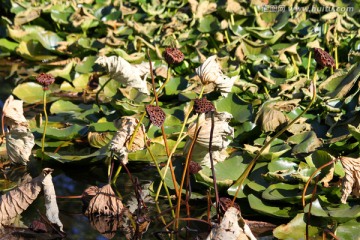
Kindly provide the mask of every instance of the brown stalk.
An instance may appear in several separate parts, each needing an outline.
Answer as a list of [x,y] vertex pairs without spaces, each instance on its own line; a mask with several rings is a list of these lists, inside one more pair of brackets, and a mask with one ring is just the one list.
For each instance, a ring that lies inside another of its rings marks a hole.
[[184,169],[181,180],[179,193],[177,201],[176,215],[175,228],[176,230],[178,227],[178,220],[180,215],[180,211],[181,195],[182,189],[184,184],[185,178],[189,163],[191,158],[195,143],[200,131],[201,127],[199,127],[199,117],[196,124],[195,133],[195,135],[191,143],[191,145],[188,153],[186,159]]
[[211,126],[209,144],[209,155],[211,167],[215,194],[216,200],[216,209],[218,222],[220,223],[220,219],[219,204],[220,203],[218,190],[216,180],[216,176],[214,167],[214,163],[213,161],[211,147],[212,149],[212,144],[214,128],[215,123],[214,118],[214,111],[211,111]]
[[324,168],[330,165],[331,164],[332,164],[338,159],[336,158],[331,161],[323,165],[314,171],[314,172],[309,178],[304,187],[304,189],[302,195],[302,205],[304,209],[305,206],[305,195],[308,187],[310,183],[317,173],[323,169]]
[[[152,82],[152,86],[156,104],[156,106],[160,107],[159,106],[158,98],[155,86],[155,82],[152,65],[149,49],[147,49],[147,54],[149,62],[150,67],[150,71]],[[175,175],[174,169],[171,158],[169,164],[172,179],[175,191],[177,197],[181,194],[178,190],[177,183]],[[167,139],[166,135],[163,124],[161,127],[161,130],[163,138],[166,151],[168,158],[170,155],[170,151],[167,143]]]

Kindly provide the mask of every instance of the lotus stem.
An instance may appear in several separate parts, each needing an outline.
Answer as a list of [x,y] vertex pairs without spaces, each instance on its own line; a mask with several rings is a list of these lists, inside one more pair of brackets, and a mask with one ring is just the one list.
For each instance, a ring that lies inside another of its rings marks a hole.
[[295,72],[296,75],[300,74],[299,73],[297,65],[293,54],[291,54],[291,58]]
[[45,120],[43,132],[41,144],[42,144],[42,159],[44,156],[45,140],[47,126],[48,124],[48,118],[46,106],[46,91],[44,88],[43,93],[43,108]]
[[[159,107],[159,105],[157,93],[155,86],[155,80],[154,76],[153,71],[150,54],[149,49],[147,49],[147,54],[149,62],[150,68],[150,73],[152,81],[152,85],[156,106]],[[176,183],[176,179],[172,162],[171,157],[170,160],[169,164],[171,172],[173,183],[174,181],[174,187],[176,194],[176,196],[179,196],[179,194]],[[164,127],[164,125],[162,125],[161,128],[161,130],[165,147],[168,158],[170,155],[170,151],[168,146],[167,139]],[[168,72],[169,74],[169,71]]]
[[331,164],[332,164],[337,160],[336,158],[331,161],[323,165],[314,171],[314,172],[309,178],[304,187],[304,189],[302,195],[302,205],[304,209],[305,206],[305,195],[308,187],[313,178],[317,175],[316,174],[324,168],[330,165]]
[[102,108],[100,104],[99,103],[99,95],[100,93],[111,80],[111,78],[109,78],[100,88],[96,93],[95,98],[96,103],[100,110],[101,112],[102,110]]
[[309,204],[309,210],[307,215],[306,230],[306,240],[310,239],[309,238],[309,224],[311,216],[311,212],[312,204],[313,203],[315,194],[317,190],[317,185],[319,178],[319,176],[317,176],[316,179],[316,183],[314,189],[313,188],[311,200]]
[[[145,116],[146,116],[146,112],[145,110],[140,118],[139,122],[136,127],[134,131],[134,132],[131,137],[128,145],[128,149],[131,149],[133,142],[135,138],[136,134],[138,131]],[[157,92],[158,96],[164,88],[167,83],[169,82],[171,74],[171,70],[170,66],[168,66],[167,75],[167,77],[165,81],[158,90]],[[155,96],[150,102],[150,104],[153,104],[155,100]]]
[[215,122],[214,117],[214,113],[212,110],[211,115],[211,126],[209,144],[209,155],[211,167],[213,182],[215,194],[216,202],[216,209],[218,222],[220,223],[220,214],[219,210],[220,204],[219,195],[216,180],[216,176],[214,166],[214,162],[212,156],[212,144],[214,129]]
[[160,169],[157,161],[150,148],[149,148],[147,144],[146,146],[151,158],[153,161],[160,176],[161,180],[163,183],[165,191],[167,195],[168,200],[171,210],[172,216],[175,217],[175,213],[173,207],[173,206],[170,195],[167,185],[166,185],[164,177],[162,173],[161,174],[161,169]]
[[311,59],[312,51],[309,51],[309,54],[307,68],[307,78],[310,79],[310,71]]
[[178,220],[180,216],[181,197],[181,193],[183,188],[184,183],[186,174],[188,169],[188,167],[191,157],[194,146],[196,142],[197,137],[200,131],[199,126],[199,116],[197,119],[195,130],[195,135],[192,140],[190,148],[185,161],[185,164],[181,180],[179,192],[180,193],[177,199],[176,212],[176,218],[175,225],[175,229],[178,229]]
[[286,126],[282,129],[273,137],[267,142],[264,145],[249,164],[245,170],[242,174],[236,181],[233,185],[239,184],[233,199],[232,201],[232,205],[234,204],[238,194],[245,180],[248,176],[252,170],[255,165],[256,162],[264,151],[264,150],[268,148],[273,141],[281,135],[292,125],[300,119],[302,115],[306,113],[310,108],[315,101],[316,99],[316,82],[317,74],[315,71],[312,82],[313,86],[313,95],[309,104],[304,110],[302,113],[301,113]]

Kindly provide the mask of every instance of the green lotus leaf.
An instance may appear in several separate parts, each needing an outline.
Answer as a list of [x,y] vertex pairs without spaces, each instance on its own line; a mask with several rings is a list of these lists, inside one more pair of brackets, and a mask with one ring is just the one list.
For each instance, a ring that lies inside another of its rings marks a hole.
[[[261,155],[261,160],[273,160],[278,158],[290,150],[291,148],[290,146],[286,144],[282,141],[278,139],[277,139],[270,144],[270,149],[264,151]],[[250,155],[254,157],[261,148],[262,147],[257,147],[263,145],[265,139],[261,138],[254,141],[258,146],[252,146],[247,144],[244,145],[244,150],[248,152]]]
[[64,41],[58,35],[53,32],[48,31],[41,27],[37,26],[23,26],[24,30],[20,29],[13,29],[9,27],[8,26],[9,36],[10,37],[16,41],[21,42],[21,41],[26,42],[30,41],[31,40],[35,40],[41,43],[42,46],[46,49],[51,50],[55,50],[56,47],[60,41]]
[[14,96],[15,95],[20,99],[27,103],[38,103],[43,101],[43,87],[40,85],[36,83],[32,82],[28,82],[17,85],[14,89],[13,92]]
[[268,170],[271,172],[279,171],[280,170],[296,170],[298,167],[298,163],[297,165],[298,160],[294,159],[282,158],[280,158],[270,162],[268,165]]
[[[338,220],[340,222],[345,222],[350,220],[356,218],[360,217],[360,206],[358,205],[351,206],[347,204],[333,204],[329,203],[325,197],[321,196],[319,198],[312,202],[311,211],[311,215],[325,218],[329,218]],[[308,213],[310,205],[308,204],[307,204],[304,209],[304,213]]]
[[[305,221],[306,215],[303,213],[299,213],[288,223],[287,224],[283,224],[274,229],[273,232],[274,237],[278,238],[279,239],[284,239],[291,240],[289,239],[297,240],[304,239],[304,237],[306,230],[306,225]],[[309,237],[317,237],[319,233],[319,229],[315,227],[310,225],[309,228]]]
[[73,9],[71,8],[66,7],[66,5],[56,5],[56,7],[54,6],[52,7],[51,12],[51,17],[53,21],[59,24],[69,24],[69,19],[70,17],[73,13]]
[[359,220],[356,220],[354,219],[349,221],[338,225],[338,226],[336,229],[335,233],[338,239],[360,239],[360,232],[358,231],[358,227],[360,223]]
[[208,33],[217,31],[220,27],[220,24],[217,18],[212,15],[207,15],[200,19],[199,18],[199,23],[198,30],[203,33]]
[[[62,128],[47,127],[46,132],[46,137],[49,138],[59,140],[71,140],[74,138],[82,136],[81,131],[82,131],[88,127],[85,127],[80,125],[74,124],[68,127]],[[43,133],[43,128],[36,128],[32,130],[41,134]]]
[[[282,201],[292,203],[296,203],[300,202],[302,198],[302,194],[304,185],[300,184],[299,184],[298,184],[276,183],[269,186],[262,194],[262,198],[268,200],[278,201]],[[310,186],[307,190],[306,197],[306,199],[311,198],[311,194],[313,190],[314,186]]]
[[118,130],[114,125],[114,123],[112,122],[99,122],[95,123],[91,123],[89,126],[89,131],[96,132],[102,132],[111,131],[113,132]]
[[322,146],[322,144],[321,140],[317,138],[316,133],[312,131],[309,131],[298,134],[292,136],[287,139],[287,142],[291,144],[297,144],[293,147],[292,152],[294,154],[307,153],[312,152],[318,148]]
[[242,101],[236,94],[230,93],[226,98],[222,98],[214,102],[215,107],[218,112],[227,112],[232,114],[233,116],[233,121],[243,123],[250,120],[252,117],[252,106],[249,104]]
[[[92,153],[88,154],[85,154],[79,151],[75,152],[79,155],[68,155],[56,153],[49,152],[45,152],[44,155],[44,159],[52,159],[62,163],[77,163],[84,162],[88,164],[90,163],[94,163],[99,161],[103,161],[106,157],[110,155],[110,153],[107,146],[105,146]],[[41,151],[37,151],[37,156],[41,157],[42,155]]]
[[4,52],[11,52],[15,51],[19,44],[14,42],[12,42],[4,38],[1,38],[0,41],[0,49]]
[[296,210],[292,208],[289,206],[279,206],[279,204],[270,203],[259,198],[252,194],[251,194],[249,195],[248,196],[248,200],[251,208],[256,211],[260,213],[265,215],[283,218],[288,218],[292,217],[296,214]]
[[90,57],[85,57],[81,62],[76,65],[75,70],[76,71],[79,73],[90,73],[94,72],[94,71],[93,67],[97,58],[98,57],[92,56],[88,56]]
[[79,104],[77,105],[71,102],[72,101],[59,100],[51,104],[50,112],[53,114],[58,114],[63,113],[67,114],[80,113],[86,110],[92,109],[92,105]]
[[71,69],[72,71],[74,64],[75,66],[75,62],[69,62],[65,67],[61,68],[57,68],[48,72],[48,74],[50,74],[54,76],[55,77],[60,77],[66,79],[66,80],[71,82],[72,80]]
[[89,80],[90,74],[82,74],[72,80],[72,85],[68,82],[63,82],[60,87],[60,90],[64,91],[75,92],[81,92],[88,87],[87,86]]
[[33,61],[38,61],[53,60],[57,58],[57,57],[53,55],[40,44],[37,42],[33,41],[29,40],[31,41],[25,42],[23,41],[19,43],[18,47],[16,50],[17,54],[21,55],[24,58]]
[[[223,187],[229,187],[233,182],[235,180],[243,173],[247,165],[247,164],[243,163],[243,157],[239,155],[236,155],[236,156],[229,158],[222,162],[220,162],[215,165],[216,179],[218,184]],[[197,182],[202,182],[206,183],[210,186],[213,186],[213,180],[209,177],[212,175],[211,170],[211,169],[207,167],[203,167],[203,168],[200,173],[196,175],[196,178]]]
[[[167,160],[167,156],[165,148],[163,144],[156,143],[152,143],[154,144],[151,144],[150,149],[156,159],[159,163]],[[152,159],[150,155],[146,149],[142,150],[140,150],[133,152],[129,153],[129,161],[137,161],[144,162],[142,161],[148,162],[152,162]],[[174,143],[173,141],[169,141],[169,146]]]
[[323,82],[319,85],[319,90],[322,95],[332,98],[336,98],[343,99],[349,92],[352,89],[360,75],[360,64],[356,64],[352,66],[350,70],[340,70],[336,72]]
[[[309,156],[305,158],[309,166],[312,167],[318,168],[331,161],[335,158],[328,153],[322,150],[318,150]],[[332,180],[334,168],[334,163],[333,163],[328,166],[322,169],[319,176],[319,181],[323,182],[327,182],[331,180]]]

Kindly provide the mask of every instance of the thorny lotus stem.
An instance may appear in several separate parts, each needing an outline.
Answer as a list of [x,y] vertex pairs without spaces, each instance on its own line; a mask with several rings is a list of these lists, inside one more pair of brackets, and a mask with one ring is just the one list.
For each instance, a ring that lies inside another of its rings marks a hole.
[[264,151],[264,150],[268,148],[273,141],[281,135],[292,125],[299,119],[301,118],[301,116],[307,112],[315,101],[316,99],[316,82],[317,74],[315,71],[312,82],[312,87],[313,95],[309,104],[304,110],[302,113],[301,113],[286,126],[282,129],[273,137],[267,142],[264,145],[249,164],[245,170],[233,185],[235,185],[239,184],[233,199],[231,205],[234,205],[235,201],[240,190],[245,180],[248,176],[252,170],[255,165],[256,162]]
[[172,216],[175,217],[175,212],[174,212],[172,203],[170,194],[167,186],[165,182],[163,174],[161,173],[161,169],[160,169],[157,161],[150,148],[146,145],[148,151],[153,161],[160,176],[162,183],[163,181],[164,186],[167,196],[171,210]]
[[212,155],[212,144],[215,121],[214,118],[214,113],[212,110],[211,115],[211,126],[209,144],[209,155],[211,167],[213,182],[215,194],[216,202],[216,208],[218,223],[220,223],[220,214],[219,210],[220,204],[219,195],[216,181],[216,177]]
[[178,229],[178,219],[180,216],[181,198],[181,194],[183,187],[188,167],[191,157],[194,146],[196,142],[197,137],[200,131],[199,126],[199,116],[197,119],[195,130],[195,135],[192,140],[191,145],[186,158],[185,163],[185,164],[181,180],[179,192],[180,193],[177,199],[176,212],[176,218],[175,225],[175,229]]
[[337,159],[338,158],[336,158],[331,161],[323,165],[314,171],[314,172],[309,178],[304,187],[302,195],[302,205],[304,209],[305,206],[305,195],[308,187],[313,178],[317,175],[316,174],[324,168],[334,163]]
[[312,52],[310,49],[309,54],[307,68],[307,77],[309,80],[310,76],[310,72],[311,58]]
[[42,142],[41,140],[42,146],[42,158],[44,157],[44,153],[45,143],[46,130],[48,123],[48,118],[46,106],[46,90],[43,90],[43,108],[45,120],[43,133],[42,138]]
[[312,192],[311,200],[309,204],[309,208],[307,216],[306,228],[306,232],[305,234],[306,240],[309,240],[309,223],[311,218],[311,214],[312,204],[314,200],[315,194],[317,190],[317,184],[319,179],[319,175],[318,177],[317,175],[316,180],[315,186]]

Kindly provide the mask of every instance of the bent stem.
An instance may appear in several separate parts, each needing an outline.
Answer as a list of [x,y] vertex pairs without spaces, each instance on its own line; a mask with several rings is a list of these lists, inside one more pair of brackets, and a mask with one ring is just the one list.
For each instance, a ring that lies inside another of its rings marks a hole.
[[245,170],[242,174],[236,181],[233,185],[239,184],[239,185],[236,191],[231,205],[233,206],[233,204],[234,204],[238,194],[245,180],[248,176],[252,170],[255,165],[256,162],[264,151],[264,150],[268,148],[273,141],[281,135],[292,125],[298,120],[302,117],[301,116],[307,112],[315,101],[316,99],[316,81],[317,75],[315,71],[312,82],[313,91],[313,95],[309,104],[304,110],[302,113],[301,113],[286,126],[282,129],[273,137],[267,142],[264,145],[249,164]]
[[46,106],[46,91],[44,88],[43,93],[43,108],[45,120],[43,133],[41,142],[42,146],[42,159],[44,156],[45,140],[47,126],[48,124],[48,118]]
[[337,159],[338,158],[336,158],[331,161],[323,165],[314,171],[314,172],[309,178],[304,187],[304,189],[302,195],[302,205],[304,209],[305,206],[305,196],[307,189],[309,185],[312,180],[317,174],[319,172],[324,168],[334,163]]

